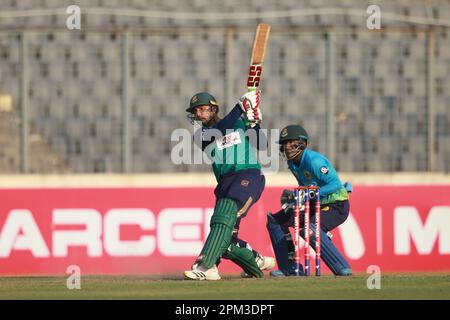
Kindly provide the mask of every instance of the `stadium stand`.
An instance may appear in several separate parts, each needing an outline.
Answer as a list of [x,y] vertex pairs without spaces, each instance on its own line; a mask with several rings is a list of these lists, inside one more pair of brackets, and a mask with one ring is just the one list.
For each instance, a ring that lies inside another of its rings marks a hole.
[[[19,35],[22,27],[30,27],[27,36],[30,91],[30,171],[39,173],[56,172],[121,172],[122,117],[120,79],[120,29],[129,28],[129,58],[128,103],[130,111],[131,172],[155,172],[210,171],[207,165],[176,165],[170,162],[171,145],[170,136],[175,127],[192,130],[184,111],[192,94],[201,91],[211,91],[222,105],[222,112],[231,108],[245,88],[244,82],[256,20],[209,20],[201,21],[103,15],[89,15],[83,18],[83,30],[68,31],[65,27],[65,14],[12,19],[0,18],[0,96],[12,98],[12,110],[0,112],[0,173],[19,172],[20,168],[19,52]],[[267,19],[274,27],[266,57],[263,86],[264,127],[279,128],[291,123],[302,123],[311,135],[312,147],[326,154],[327,150],[326,96],[327,86],[325,33],[329,26],[346,27],[334,36],[334,73],[336,120],[336,163],[339,170],[351,172],[427,171],[427,133],[426,74],[427,44],[426,31],[404,22],[385,21],[387,32],[365,30],[365,17],[333,15]],[[236,1],[176,0],[150,1],[141,0],[113,1],[94,0],[77,2],[83,8],[119,8],[177,12],[235,12],[237,8],[251,12],[330,7],[326,1]],[[434,28],[434,85],[436,170],[450,172],[450,90],[450,41],[448,28]],[[433,5],[420,1],[380,1],[382,9],[394,13],[446,19],[450,19],[450,3],[439,2],[439,11]],[[67,2],[59,0],[9,0],[2,3],[2,10],[65,8]],[[230,97],[226,97],[226,31],[233,26],[231,84]],[[338,1],[340,7],[355,8],[359,0]],[[398,31],[394,26],[404,27]]]

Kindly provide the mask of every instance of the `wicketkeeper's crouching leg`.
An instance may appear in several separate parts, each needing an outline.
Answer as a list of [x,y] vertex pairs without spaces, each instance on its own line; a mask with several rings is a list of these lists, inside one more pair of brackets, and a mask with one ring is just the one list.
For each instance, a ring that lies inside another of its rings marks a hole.
[[[275,270],[270,274],[273,276],[286,276],[293,275],[293,256],[294,245],[290,234],[286,224],[286,214],[283,210],[275,214],[268,213],[267,227],[275,254],[279,270]],[[337,249],[332,242],[328,234],[323,230],[321,230],[321,255],[322,259],[335,276],[347,276],[353,274],[350,266],[342,254]],[[315,226],[312,222],[310,229],[312,232],[310,240],[311,247],[315,250]],[[304,229],[300,233],[301,237],[304,238]],[[301,275],[304,267],[300,266]],[[289,219],[289,224],[292,224]]]
[[[288,227],[289,216],[283,211],[281,211],[277,214],[268,213],[267,218],[267,228],[270,238],[275,255],[280,275],[288,275],[292,272],[293,266],[292,262],[294,251],[294,246]],[[300,273],[303,273],[302,269]]]
[[[332,242],[328,234],[322,230],[320,235],[321,241],[321,257],[329,269],[337,276],[347,276],[352,275],[352,271],[350,266],[344,257],[338,250]],[[310,240],[310,244],[313,249],[317,248],[316,247],[315,234],[315,224],[311,222]],[[304,229],[300,233],[302,238],[304,239]]]

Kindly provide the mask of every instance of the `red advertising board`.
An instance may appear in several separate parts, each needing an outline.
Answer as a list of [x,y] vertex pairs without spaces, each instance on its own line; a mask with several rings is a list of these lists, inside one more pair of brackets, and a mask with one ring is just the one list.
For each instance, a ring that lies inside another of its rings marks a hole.
[[[214,203],[213,188],[88,188],[0,189],[0,275],[65,274],[68,266],[77,264],[83,274],[173,274],[188,269],[198,254],[209,230],[209,221]],[[355,186],[351,196],[351,214],[345,223],[333,231],[333,241],[347,258],[355,272],[365,272],[370,265],[377,265],[385,272],[450,271],[450,186]],[[253,206],[248,215],[241,223],[240,236],[264,255],[274,256],[265,226],[267,212],[279,210],[279,197],[283,188],[267,187],[260,201]],[[222,261],[220,271],[225,273],[238,272],[238,268],[228,261]]]

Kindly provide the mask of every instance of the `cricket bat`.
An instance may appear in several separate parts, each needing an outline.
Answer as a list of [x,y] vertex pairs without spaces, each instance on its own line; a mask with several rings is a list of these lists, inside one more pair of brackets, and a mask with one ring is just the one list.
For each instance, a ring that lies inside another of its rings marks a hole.
[[257,27],[253,45],[247,83],[248,90],[251,91],[255,90],[260,87],[262,71],[262,66],[264,59],[265,53],[270,31],[271,25],[264,23],[260,23]]

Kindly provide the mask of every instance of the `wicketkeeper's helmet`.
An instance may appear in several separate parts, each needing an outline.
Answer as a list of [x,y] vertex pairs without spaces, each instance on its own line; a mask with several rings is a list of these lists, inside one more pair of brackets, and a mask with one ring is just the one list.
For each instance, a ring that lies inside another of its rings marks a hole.
[[281,130],[278,143],[281,144],[285,141],[292,140],[301,140],[308,141],[309,137],[306,131],[302,126],[298,125],[290,125],[288,126],[287,126]]

